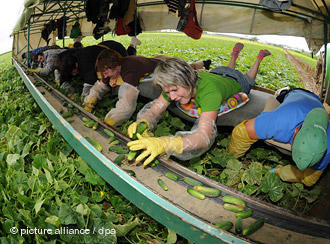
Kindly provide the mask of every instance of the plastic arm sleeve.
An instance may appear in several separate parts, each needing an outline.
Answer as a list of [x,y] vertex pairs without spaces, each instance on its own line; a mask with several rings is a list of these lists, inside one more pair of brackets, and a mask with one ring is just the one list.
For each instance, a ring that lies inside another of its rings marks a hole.
[[202,154],[208,150],[213,144],[215,140],[217,133],[217,128],[214,120],[201,116],[195,123],[191,130],[192,131],[181,131],[177,132],[175,136],[179,136],[183,138],[183,152],[180,154],[173,152],[173,156],[174,156],[182,160],[188,160],[192,158],[196,157]]
[[103,97],[106,92],[110,91],[110,88],[105,84],[99,81],[96,81],[90,90],[89,95],[86,96],[83,104],[88,107],[92,109],[98,100],[99,100]]
[[167,107],[171,104],[164,99],[165,98],[160,97],[148,103],[141,109],[137,115],[137,120],[142,119],[144,119],[148,121],[148,125],[150,128],[148,129],[152,130],[157,124],[162,114],[167,108]]
[[139,94],[139,90],[135,87],[125,82],[119,87],[118,96],[119,100],[117,102],[115,108],[111,109],[108,113],[105,118],[111,118],[115,126],[129,119],[132,115],[136,109],[138,94]]

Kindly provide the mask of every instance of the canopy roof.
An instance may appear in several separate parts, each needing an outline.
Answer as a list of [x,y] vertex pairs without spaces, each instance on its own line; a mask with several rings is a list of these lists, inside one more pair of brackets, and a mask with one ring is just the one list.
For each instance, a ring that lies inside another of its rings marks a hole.
[[[268,34],[297,36],[306,38],[309,47],[313,52],[317,52],[323,44],[327,42],[330,30],[328,21],[330,8],[330,0],[293,0],[289,9],[278,12],[274,12],[269,8],[261,5],[259,0],[241,1],[227,0],[195,0],[197,13],[200,24],[204,31],[261,35]],[[17,23],[12,34],[14,36],[13,51],[17,54],[27,50],[26,44],[29,35],[30,49],[45,45],[47,44],[41,37],[41,30],[43,26],[51,20],[57,20],[64,16],[67,18],[67,34],[73,25],[78,19],[81,26],[81,31],[84,36],[92,36],[95,25],[87,21],[85,10],[86,6],[86,0],[27,0],[24,5],[24,10]],[[145,0],[138,0],[137,5],[137,12],[143,23],[142,27],[144,31],[151,31],[165,29],[175,29],[180,18],[169,14],[169,9],[165,1]],[[115,24],[115,20],[110,20],[109,28],[113,29]],[[286,0],[278,0],[279,3]],[[52,38],[55,40],[55,33]]]

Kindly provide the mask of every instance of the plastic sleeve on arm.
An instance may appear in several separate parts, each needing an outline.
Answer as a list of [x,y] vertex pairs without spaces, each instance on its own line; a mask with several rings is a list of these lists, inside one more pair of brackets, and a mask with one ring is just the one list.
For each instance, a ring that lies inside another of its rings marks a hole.
[[160,97],[148,103],[141,109],[137,115],[137,120],[142,119],[143,119],[147,120],[150,127],[149,129],[152,130],[157,124],[162,114],[167,108],[170,104],[170,103],[166,101],[163,97]]
[[199,156],[208,150],[213,144],[215,140],[217,133],[217,128],[214,120],[206,117],[201,116],[195,123],[191,130],[192,131],[181,131],[177,132],[175,136],[179,136],[183,138],[183,151],[181,154],[173,153],[173,157],[174,156],[182,160],[188,160],[195,157]]
[[111,109],[108,113],[105,118],[111,118],[114,123],[114,125],[117,125],[129,119],[132,115],[136,109],[138,94],[139,94],[139,90],[135,87],[125,82],[119,87],[118,96],[119,100],[117,102],[115,108]]

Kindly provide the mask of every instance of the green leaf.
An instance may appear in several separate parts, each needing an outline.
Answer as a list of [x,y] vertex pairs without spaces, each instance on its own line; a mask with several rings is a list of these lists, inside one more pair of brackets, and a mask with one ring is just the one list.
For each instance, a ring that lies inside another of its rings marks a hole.
[[44,169],[45,174],[48,182],[49,184],[53,184],[53,178],[48,170]]
[[154,132],[154,135],[157,137],[166,136],[170,135],[170,129],[168,125],[164,120],[163,122],[159,124]]
[[43,124],[39,127],[38,136],[39,136],[45,131],[47,127]]
[[60,206],[59,215],[60,223],[66,225],[72,224],[76,224],[77,222],[76,218],[74,214],[74,213],[70,207],[71,206],[65,205],[67,204],[63,204]]
[[247,170],[246,169],[243,175],[242,180],[246,182],[250,185],[254,185],[255,184],[260,185],[262,180],[263,168],[262,164],[258,162],[252,162]]
[[184,130],[185,129],[185,125],[181,120],[180,118],[176,117],[172,117],[169,121],[170,125],[180,130]]
[[40,210],[42,205],[45,200],[46,199],[38,199],[35,204],[34,207],[34,209],[36,213],[37,215]]
[[279,176],[277,174],[269,173],[263,178],[261,186],[261,191],[268,194],[269,198],[272,200],[270,201],[276,202],[280,200],[283,196],[283,192],[284,188]]
[[90,210],[86,204],[79,204],[76,209],[76,212],[80,213],[82,215],[87,215],[90,211]]
[[172,231],[171,229],[167,228],[168,232],[167,240],[166,243],[169,244],[175,244],[177,241],[177,236],[176,232]]
[[58,217],[54,215],[50,216],[45,219],[45,222],[53,225],[57,227],[61,226],[60,225],[60,221]]
[[246,195],[251,195],[255,193],[258,189],[259,187],[255,185],[251,185],[247,184],[249,185],[245,185],[243,189],[243,193],[248,194]]
[[85,181],[90,183],[94,185],[101,185],[101,186],[105,184],[104,180],[97,174],[91,169],[88,169],[85,176]]
[[20,158],[20,155],[18,154],[8,154],[6,160],[7,163],[9,167],[11,167],[15,165]]
[[133,221],[129,221],[125,224],[121,225],[113,225],[113,226],[116,231],[117,238],[118,237],[125,236],[125,235],[137,226],[140,225],[140,221],[139,218],[135,218]]

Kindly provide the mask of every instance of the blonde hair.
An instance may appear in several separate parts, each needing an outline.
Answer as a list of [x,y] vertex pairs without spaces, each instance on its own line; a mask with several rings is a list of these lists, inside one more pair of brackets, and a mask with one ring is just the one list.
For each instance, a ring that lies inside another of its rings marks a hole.
[[154,79],[153,84],[162,88],[168,86],[177,85],[189,89],[191,95],[198,82],[199,78],[198,74],[188,63],[181,59],[177,58],[167,58],[162,62],[158,64],[154,71]]

